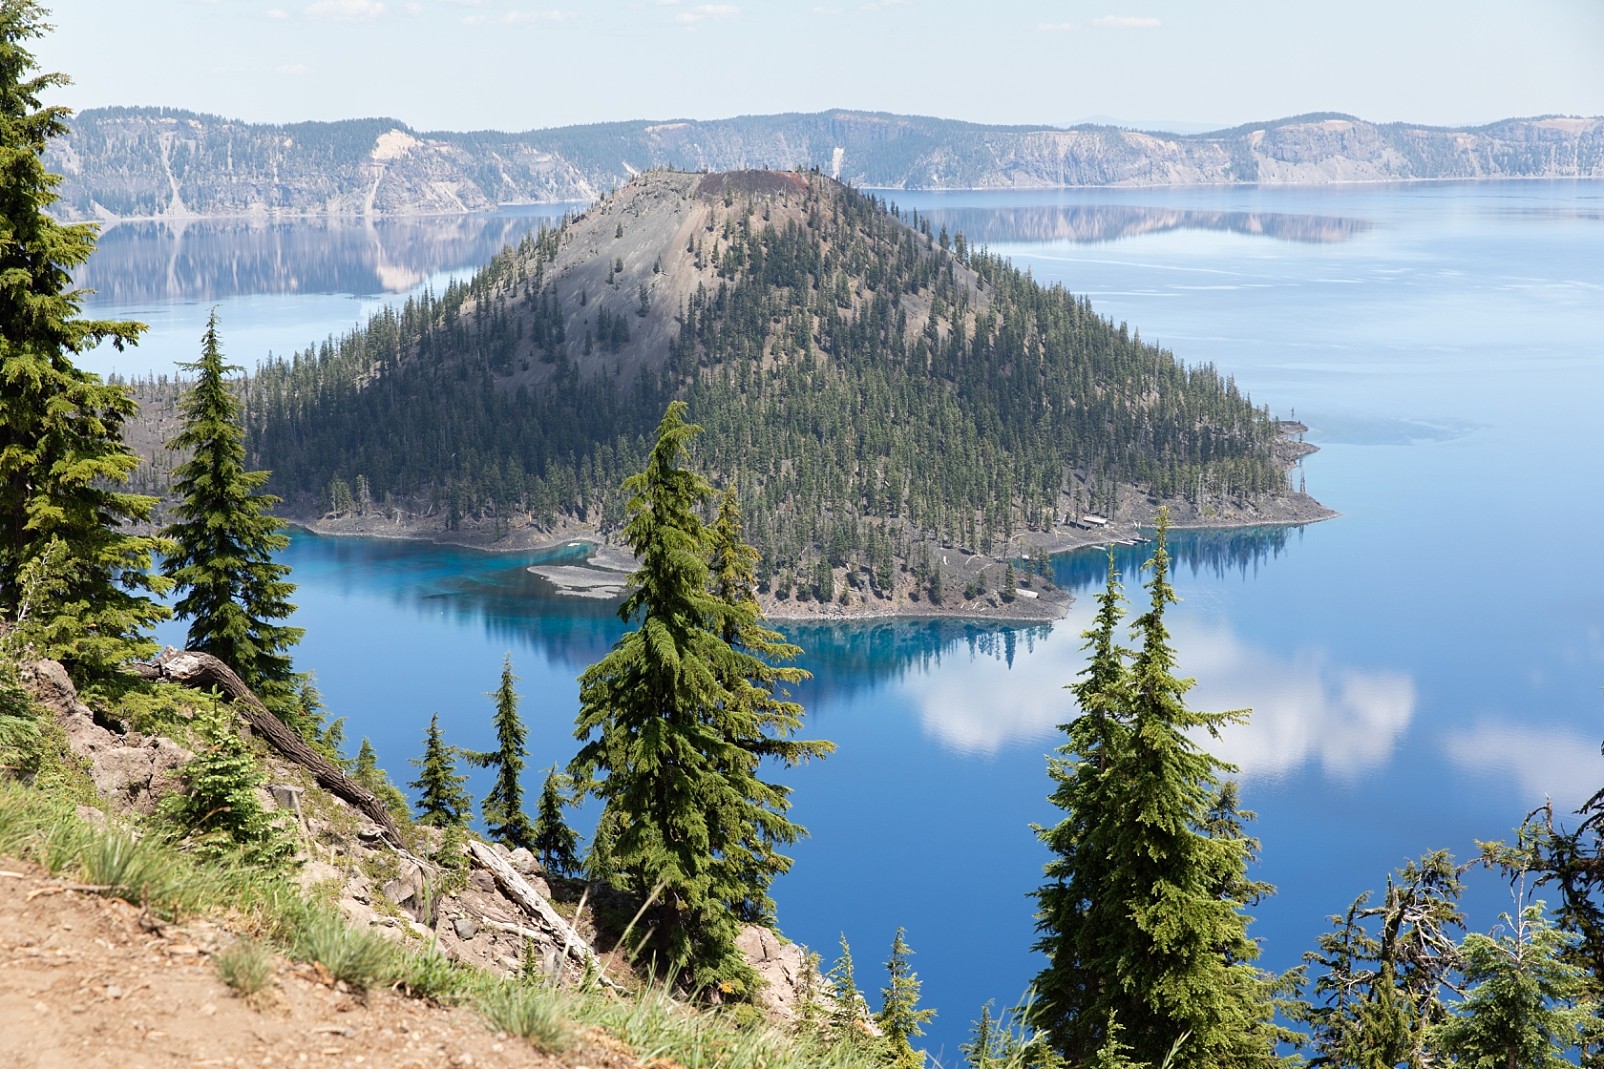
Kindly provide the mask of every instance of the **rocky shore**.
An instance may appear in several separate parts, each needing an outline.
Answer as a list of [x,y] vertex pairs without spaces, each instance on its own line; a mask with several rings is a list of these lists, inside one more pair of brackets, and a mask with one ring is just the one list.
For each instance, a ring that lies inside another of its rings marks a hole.
[[[1064,617],[1073,597],[1024,567],[1016,567],[1016,591],[1011,600],[1002,594],[1007,563],[1065,551],[1144,542],[1151,536],[1151,524],[1160,506],[1168,508],[1172,529],[1296,526],[1328,519],[1338,515],[1304,493],[1294,493],[1252,505],[1198,509],[1183,501],[1158,502],[1128,488],[1117,513],[1120,518],[1102,523],[1060,524],[1049,530],[1016,533],[1005,553],[990,557],[947,546],[933,560],[942,567],[945,592],[939,603],[915,588],[910,575],[899,571],[897,587],[888,593],[852,587],[844,569],[836,569],[836,590],[846,592],[826,603],[795,592],[783,598],[770,591],[759,598],[768,619],[822,622],[893,618],[958,618],[1014,623],[1050,622]],[[293,519],[295,525],[317,535],[395,538],[455,545],[492,552],[536,552],[569,548],[585,557],[529,567],[563,596],[607,600],[619,599],[637,562],[628,549],[599,534],[594,526],[568,522],[549,529],[520,523],[494,525],[464,520],[449,530],[442,518],[396,511]],[[1294,457],[1315,449],[1288,438],[1287,447]]]

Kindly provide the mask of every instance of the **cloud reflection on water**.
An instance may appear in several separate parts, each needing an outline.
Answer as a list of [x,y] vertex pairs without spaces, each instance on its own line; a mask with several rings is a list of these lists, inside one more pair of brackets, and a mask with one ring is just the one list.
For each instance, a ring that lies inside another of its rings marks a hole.
[[1443,742],[1443,752],[1454,764],[1477,777],[1492,777],[1514,783],[1524,807],[1535,808],[1551,798],[1559,812],[1572,812],[1596,791],[1604,777],[1597,740],[1575,732],[1535,728],[1528,722],[1513,724],[1484,719],[1467,731],[1448,735]]
[[[1229,728],[1208,748],[1240,767],[1242,777],[1274,779],[1317,763],[1327,775],[1351,779],[1385,766],[1414,716],[1417,698],[1413,679],[1401,672],[1333,665],[1322,651],[1301,651],[1289,657],[1249,645],[1223,625],[1180,622],[1172,630],[1182,670],[1200,680],[1188,698],[1196,709],[1253,708],[1249,723]],[[988,757],[1010,747],[1032,745],[1048,748],[1057,744],[1057,726],[1075,715],[1075,705],[1063,686],[1075,679],[1084,662],[1078,640],[1071,639],[1088,625],[1093,605],[1086,598],[1035,655],[1009,666],[1000,658],[979,658],[964,672],[908,676],[899,683],[904,699],[916,709],[925,732],[953,752]]]

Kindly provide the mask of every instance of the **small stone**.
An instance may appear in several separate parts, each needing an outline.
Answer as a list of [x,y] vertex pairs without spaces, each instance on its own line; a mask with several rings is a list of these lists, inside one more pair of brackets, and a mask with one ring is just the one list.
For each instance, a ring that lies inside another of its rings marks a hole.
[[453,927],[459,939],[466,940],[472,940],[479,930],[479,924],[469,917],[458,917],[453,920]]
[[198,1012],[205,1017],[210,1017],[216,1015],[217,1009],[215,1005],[209,1002],[204,1004],[200,1007]]
[[523,847],[518,847],[508,854],[508,862],[515,872],[527,876],[537,872],[539,867],[531,851]]
[[113,984],[108,984],[105,989],[106,996],[114,1000],[122,998],[123,994],[123,990],[119,985]]
[[279,808],[294,811],[300,809],[300,802],[304,792],[302,788],[292,784],[274,784],[269,788],[275,803]]

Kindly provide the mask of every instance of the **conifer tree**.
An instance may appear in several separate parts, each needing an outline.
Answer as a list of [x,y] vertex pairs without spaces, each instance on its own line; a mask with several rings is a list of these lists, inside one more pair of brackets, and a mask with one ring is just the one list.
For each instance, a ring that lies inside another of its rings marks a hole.
[[419,793],[417,804],[418,820],[423,824],[442,828],[462,825],[471,811],[472,799],[465,787],[467,776],[456,771],[456,750],[445,744],[438,723],[438,714],[433,714],[426,735],[425,750],[422,759],[413,759],[411,763],[419,768],[419,777],[407,785]]
[[553,766],[547,772],[538,804],[531,849],[540,857],[542,866],[549,871],[566,875],[575,872],[580,866],[577,836],[564,820],[563,811],[570,803],[565,793],[571,788],[571,780]]
[[972,1024],[970,1039],[958,1047],[967,1065],[974,1069],[992,1069],[1002,1061],[1008,1038],[997,1019],[992,1016],[992,1002],[983,1004],[980,1018]]
[[839,941],[841,952],[827,978],[832,999],[832,1006],[829,1023],[839,1036],[854,1037],[862,1031],[868,1020],[866,1000],[856,982],[854,965],[849,944],[842,932]]
[[1576,938],[1550,924],[1541,901],[1524,908],[1516,919],[1503,914],[1503,935],[1468,934],[1461,948],[1464,980],[1470,986],[1453,1017],[1439,1027],[1435,1038],[1444,1052],[1461,1065],[1527,1069],[1560,1069],[1577,1063],[1570,1056],[1600,1032],[1588,994],[1590,977],[1584,969],[1566,960],[1565,950]]
[[[788,766],[833,752],[834,744],[821,740],[796,740],[789,737],[801,727],[803,712],[800,704],[786,699],[788,687],[810,677],[806,671],[790,664],[802,651],[763,621],[757,597],[757,551],[744,541],[744,528],[738,494],[732,487],[721,494],[716,521],[707,529],[710,587],[720,613],[719,635],[731,650],[750,656],[728,658],[721,662],[718,682],[729,694],[724,713],[726,719],[747,718],[746,730],[755,733],[746,772],[756,772],[757,758],[770,757]],[[773,877],[789,869],[789,860],[779,855],[776,847],[794,842],[801,830],[788,822],[751,821],[732,827],[740,849],[727,849],[718,860],[733,869],[728,876],[747,890],[744,897],[733,905],[741,921],[772,925],[774,906],[767,892]],[[763,783],[766,804],[783,815],[788,808],[789,788]]]
[[1183,698],[1193,681],[1177,677],[1164,612],[1176,599],[1168,578],[1167,523],[1162,513],[1148,582],[1149,608],[1132,626],[1138,649],[1116,677],[1111,623],[1117,593],[1113,576],[1091,636],[1092,666],[1076,689],[1085,710],[1070,729],[1071,747],[1089,746],[1095,757],[1077,751],[1074,764],[1055,775],[1071,808],[1065,821],[1045,836],[1057,855],[1048,866],[1049,883],[1036,896],[1043,905],[1038,946],[1049,952],[1049,966],[1039,979],[1037,1022],[1069,1061],[1088,1061],[1108,1045],[1110,1021],[1125,1027],[1133,1060],[1157,1065],[1170,1056],[1177,1067],[1269,1066],[1275,1061],[1272,986],[1252,965],[1258,948],[1245,934],[1247,919],[1230,891],[1246,885],[1247,840],[1210,837],[1207,826],[1225,764],[1198,747],[1188,732],[1213,733],[1246,713],[1202,713],[1188,708]]
[[76,367],[72,357],[106,340],[118,347],[135,342],[144,326],[133,322],[81,320],[83,292],[72,288],[71,274],[93,251],[97,229],[93,224],[62,224],[47,214],[61,178],[46,171],[42,160],[48,140],[66,134],[67,109],[41,105],[40,95],[67,82],[62,74],[37,74],[26,42],[48,31],[44,10],[32,0],[0,1],[0,159],[6,178],[0,185],[0,417],[0,621],[14,621],[22,603],[22,575],[48,551],[54,554],[47,597],[34,606],[37,647],[76,670],[107,672],[124,659],[154,651],[147,629],[167,612],[146,595],[166,588],[165,580],[149,571],[152,558],[163,547],[159,538],[131,533],[127,525],[150,519],[156,500],[122,490],[138,461],[122,440],[122,428],[137,408],[126,389]]
[[162,532],[174,545],[162,568],[180,594],[174,612],[189,621],[187,648],[212,654],[230,666],[267,705],[285,719],[298,719],[297,682],[286,650],[300,640],[304,630],[279,623],[295,611],[289,599],[296,587],[286,579],[290,569],[272,558],[289,544],[279,522],[268,512],[280,499],[258,491],[270,475],[265,471],[247,471],[240,403],[225,378],[240,368],[223,360],[215,309],[208,319],[199,360],[179,364],[197,377],[179,405],[184,427],[167,447],[190,455],[175,471],[176,519]]
[[254,863],[279,864],[295,851],[258,800],[257,794],[266,779],[265,771],[250,750],[229,709],[214,702],[197,712],[195,721],[201,747],[181,771],[187,790],[162,800],[165,815],[187,835],[197,837],[207,852],[218,852],[224,843],[243,852]]
[[494,769],[494,782],[481,805],[488,835],[509,846],[534,850],[534,829],[523,809],[521,778],[526,762],[526,729],[518,713],[518,697],[509,652],[505,657],[498,688],[489,694],[495,702],[494,724],[497,738],[497,749],[487,753],[471,754],[472,759],[481,766]]
[[1382,1066],[1426,1064],[1438,1055],[1436,1038],[1449,1013],[1443,998],[1444,988],[1461,963],[1455,932],[1463,930],[1463,918],[1457,903],[1463,889],[1459,871],[1446,851],[1434,851],[1409,862],[1390,878],[1381,901],[1372,905],[1369,890],[1360,895],[1343,915],[1333,916],[1334,930],[1319,937],[1319,949],[1305,955],[1306,962],[1319,968],[1313,988],[1321,1003],[1306,1009],[1314,1054],[1310,1064],[1322,1066]]
[[364,737],[352,766],[352,778],[377,796],[391,813],[403,817],[407,814],[409,807],[403,794],[393,783],[386,772],[378,766],[376,753],[369,738]]
[[895,1069],[923,1069],[925,1054],[912,1048],[911,1039],[923,1034],[922,1026],[935,1016],[934,1009],[919,1009],[918,1002],[921,983],[907,961],[913,952],[905,940],[905,929],[899,928],[895,936],[890,956],[886,963],[889,978],[888,985],[882,989],[882,1007],[876,1019],[891,1050],[890,1064]]
[[725,636],[745,642],[757,618],[752,606],[731,605],[710,590],[709,539],[698,511],[713,493],[705,479],[681,465],[699,428],[684,421],[685,403],[674,401],[665,412],[645,469],[623,483],[629,499],[623,538],[642,562],[630,580],[620,616],[635,624],[602,660],[583,673],[576,735],[583,743],[570,772],[605,802],[602,822],[610,828],[609,863],[627,889],[642,896],[658,893],[649,925],[656,933],[661,965],[678,965],[690,986],[739,998],[749,997],[756,978],[733,944],[741,916],[767,907],[767,882],[791,863],[770,847],[792,841],[803,831],[785,817],[787,791],[757,775],[765,756],[788,764],[823,750],[818,745],[788,739],[795,716],[769,706],[771,670],[762,657]]
[[1123,594],[1112,552],[1107,558],[1107,577],[1092,627],[1082,634],[1089,659],[1079,681],[1069,685],[1081,714],[1061,727],[1066,740],[1049,760],[1049,775],[1056,786],[1048,799],[1065,814],[1055,826],[1035,830],[1053,855],[1045,867],[1046,882],[1036,892],[1040,938],[1034,946],[1049,962],[1036,979],[1029,1017],[1032,1024],[1053,1038],[1058,1049],[1077,1059],[1101,1049],[1109,1034],[1109,1020],[1098,1013],[1105,976],[1092,965],[1103,950],[1095,944],[1103,937],[1101,914],[1118,912],[1104,859],[1116,831],[1114,784],[1108,773],[1129,732],[1125,650],[1118,641],[1117,628],[1125,614]]

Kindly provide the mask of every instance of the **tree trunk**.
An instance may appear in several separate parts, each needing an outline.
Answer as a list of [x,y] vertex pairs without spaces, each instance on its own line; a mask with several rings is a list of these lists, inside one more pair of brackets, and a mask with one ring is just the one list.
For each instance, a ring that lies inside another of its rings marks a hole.
[[230,667],[214,656],[199,652],[168,649],[151,663],[130,665],[132,671],[144,678],[171,682],[199,690],[214,689],[231,700],[252,729],[263,737],[280,755],[311,772],[319,785],[349,803],[380,826],[393,847],[403,847],[400,831],[392,815],[377,797],[311,746],[305,739],[271,713]]

